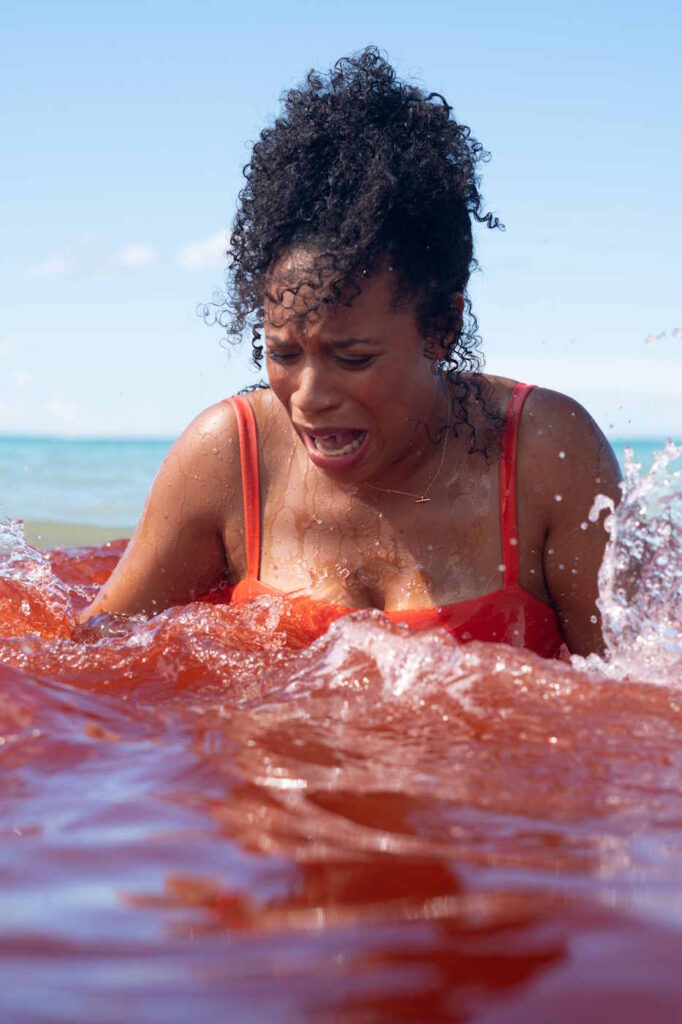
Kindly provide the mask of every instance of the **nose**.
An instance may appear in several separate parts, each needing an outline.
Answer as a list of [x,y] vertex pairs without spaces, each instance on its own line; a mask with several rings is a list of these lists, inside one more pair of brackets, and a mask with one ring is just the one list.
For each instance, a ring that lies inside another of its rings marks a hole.
[[320,360],[309,360],[301,369],[297,379],[295,388],[291,396],[292,409],[298,410],[302,419],[310,420],[318,413],[328,411],[337,407],[340,403],[341,397],[335,387],[329,373]]

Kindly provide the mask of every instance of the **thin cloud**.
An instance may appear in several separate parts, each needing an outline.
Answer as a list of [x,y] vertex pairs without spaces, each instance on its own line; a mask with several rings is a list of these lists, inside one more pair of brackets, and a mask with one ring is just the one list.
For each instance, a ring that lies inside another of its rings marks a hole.
[[220,231],[202,240],[192,241],[182,248],[178,255],[178,263],[185,268],[210,268],[219,267],[224,264],[227,245],[227,239],[224,231]]
[[148,266],[155,262],[156,258],[156,253],[152,246],[136,243],[127,246],[120,250],[118,254],[118,260],[119,264],[128,268],[135,269]]
[[34,376],[30,372],[19,370],[10,372],[7,378],[7,383],[10,388],[15,389],[21,389],[31,387],[35,382]]
[[51,279],[69,277],[73,272],[74,268],[73,264],[69,259],[61,257],[53,257],[44,260],[28,269],[28,276],[41,279]]

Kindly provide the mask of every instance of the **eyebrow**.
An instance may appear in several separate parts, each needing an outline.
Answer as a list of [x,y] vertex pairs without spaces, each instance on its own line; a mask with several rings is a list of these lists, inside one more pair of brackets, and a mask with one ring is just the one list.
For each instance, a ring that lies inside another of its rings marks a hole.
[[[330,347],[340,350],[346,350],[354,346],[361,345],[372,345],[376,343],[370,338],[353,338],[336,339],[329,342]],[[268,334],[265,341],[285,345],[290,343],[278,335]]]

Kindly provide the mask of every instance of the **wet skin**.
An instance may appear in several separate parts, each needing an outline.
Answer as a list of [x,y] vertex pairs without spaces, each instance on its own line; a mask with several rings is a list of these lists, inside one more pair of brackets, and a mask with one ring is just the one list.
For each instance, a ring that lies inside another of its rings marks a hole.
[[[306,253],[296,253],[273,272],[271,291],[279,301],[266,300],[266,361],[271,388],[249,395],[258,425],[262,500],[261,581],[286,593],[302,593],[346,606],[406,609],[468,600],[502,587],[497,455],[493,436],[487,457],[468,451],[469,433],[449,434],[447,450],[433,441],[450,414],[447,387],[425,355],[413,304],[394,303],[394,276],[386,266],[365,280],[351,306],[326,307],[305,318],[306,290],[283,292],[286,282],[305,273]],[[597,576],[606,537],[603,527],[587,520],[596,493],[618,497],[618,467],[609,446],[585,410],[566,396],[538,388],[528,397],[521,420],[517,466],[520,584],[536,597],[556,607],[570,650],[583,655],[602,647],[596,606]],[[241,474],[235,415],[223,402],[200,413],[175,444],[159,471],[136,531],[118,568],[82,618],[103,612],[152,612],[202,595],[226,575],[234,583],[246,574]],[[503,410],[515,382],[490,376],[481,378],[489,408]],[[363,441],[352,458],[335,462],[328,449],[355,436]],[[486,420],[472,397],[468,412],[481,437],[486,436]],[[428,503],[414,503],[432,481]]]

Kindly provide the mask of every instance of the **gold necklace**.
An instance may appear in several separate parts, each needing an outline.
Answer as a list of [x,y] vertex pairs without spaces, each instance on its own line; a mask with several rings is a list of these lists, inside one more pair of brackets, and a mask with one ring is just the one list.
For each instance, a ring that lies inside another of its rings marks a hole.
[[414,498],[417,504],[429,502],[431,500],[427,495],[437,480],[442,469],[444,463],[449,434],[449,429],[446,433],[441,459],[435,474],[424,491],[420,494],[416,494],[399,490],[387,488],[381,488],[368,482],[364,482],[366,486],[378,492],[389,493]]

